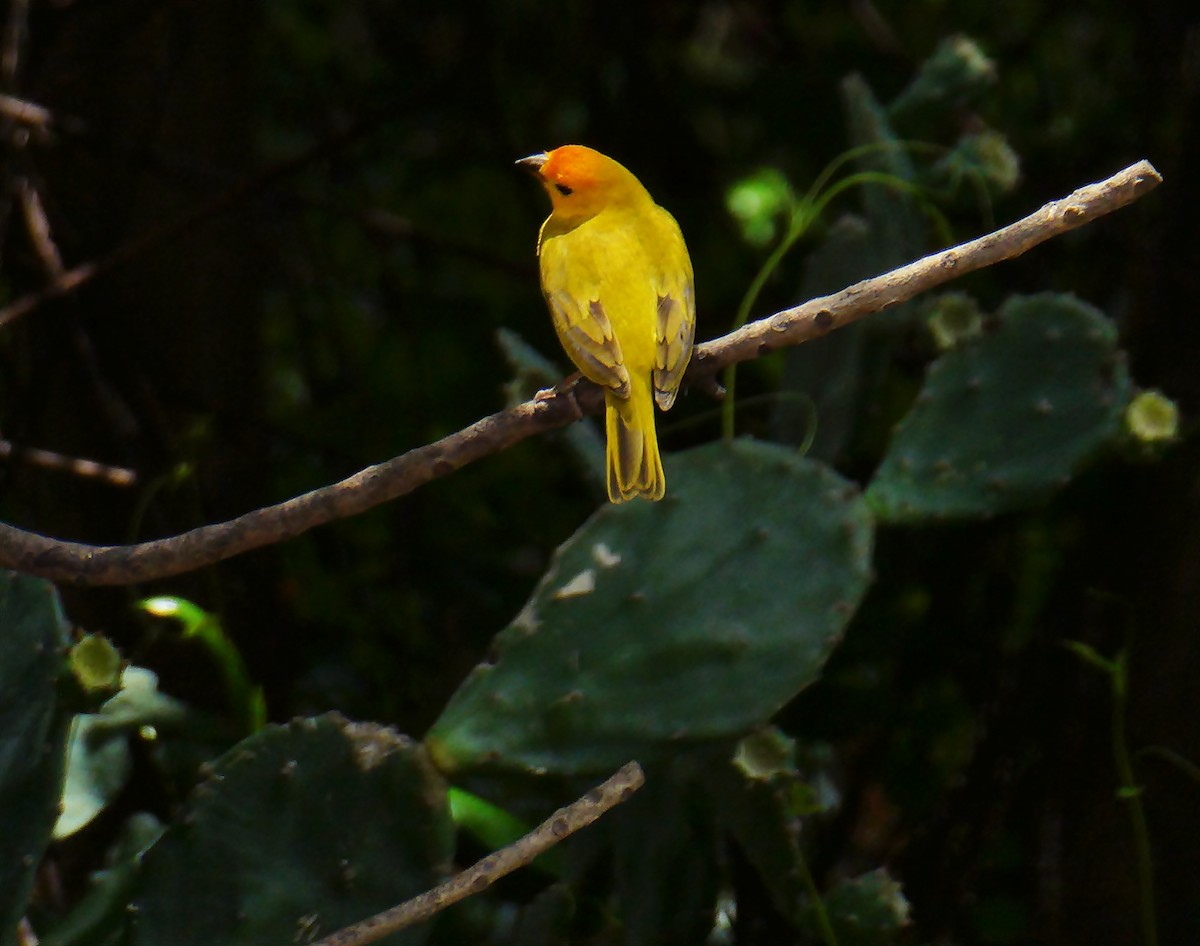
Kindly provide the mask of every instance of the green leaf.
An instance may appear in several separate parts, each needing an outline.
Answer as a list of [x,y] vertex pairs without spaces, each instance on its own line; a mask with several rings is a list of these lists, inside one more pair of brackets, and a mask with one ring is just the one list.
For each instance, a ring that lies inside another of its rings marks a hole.
[[[373,724],[353,724],[333,714],[280,726],[269,726],[243,741],[214,763],[208,780],[197,787],[183,814],[144,858],[134,909],[136,913],[132,942],[138,946],[238,946],[298,942],[325,935],[403,901],[437,884],[448,867],[454,841],[443,783],[429,765],[419,744]],[[428,927],[422,925],[384,940],[391,944],[423,942]]]
[[185,705],[157,691],[157,675],[143,668],[130,666],[121,675],[122,689],[103,704],[96,713],[77,715],[71,723],[67,766],[60,814],[54,828],[54,838],[58,840],[69,836],[84,827],[116,797],[126,783],[130,768],[130,730],[176,724],[188,715]]
[[[533,826],[523,821],[502,808],[477,795],[457,787],[450,787],[448,795],[451,818],[457,827],[476,838],[488,849],[497,850],[513,843],[531,830]],[[543,871],[557,878],[562,875],[563,863],[559,849],[553,848],[536,858],[529,866]]]
[[795,197],[786,176],[778,169],[767,167],[759,170],[735,183],[726,193],[726,207],[741,229],[743,237],[750,245],[765,246],[776,239],[780,221],[790,215],[795,205]]
[[646,764],[691,743],[739,736],[764,723],[817,676],[867,587],[873,527],[857,489],[827,468],[771,444],[740,442],[714,444],[671,459],[666,500],[604,507],[563,546],[522,612],[494,641],[495,658],[474,669],[425,738],[436,764],[447,772],[490,766],[536,772],[606,773],[634,757]]
[[897,522],[986,516],[1039,503],[1065,484],[1120,431],[1121,416],[1130,395],[1130,383],[1112,323],[1095,308],[1069,295],[1042,294],[1011,299],[984,333],[943,354],[930,367],[916,404],[896,429],[891,444],[867,492],[868,501],[881,519]]
[[25,913],[36,870],[46,848],[56,818],[66,759],[67,732],[70,716],[60,702],[59,683],[69,674],[66,659],[69,631],[55,588],[45,581],[0,570],[0,946],[17,943],[17,925]]
[[78,714],[71,723],[67,768],[62,801],[62,811],[54,826],[54,838],[59,839],[67,837],[84,827],[112,800],[125,785],[131,765],[128,742],[124,735],[104,728],[97,714]]

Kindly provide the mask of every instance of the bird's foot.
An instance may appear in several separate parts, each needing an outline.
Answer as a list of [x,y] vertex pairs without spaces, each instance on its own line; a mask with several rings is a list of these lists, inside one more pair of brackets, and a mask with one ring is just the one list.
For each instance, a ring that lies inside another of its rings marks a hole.
[[575,386],[582,376],[580,372],[575,372],[565,378],[552,388],[538,390],[533,397],[534,402],[550,400],[559,396],[565,397],[572,407],[576,420],[582,419],[584,415],[575,396]]

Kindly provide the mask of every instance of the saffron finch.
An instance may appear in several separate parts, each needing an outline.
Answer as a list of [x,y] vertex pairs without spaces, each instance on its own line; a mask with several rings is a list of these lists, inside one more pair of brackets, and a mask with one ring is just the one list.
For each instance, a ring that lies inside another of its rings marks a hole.
[[606,407],[606,480],[609,499],[614,503],[640,496],[658,501],[665,494],[665,477],[655,431],[654,404],[664,411],[672,406],[692,352],[695,329],[694,273],[680,228],[669,212],[657,205],[638,179],[617,161],[585,146],[568,145],[521,159],[516,163],[536,174],[551,199],[552,211],[540,229],[537,247],[541,284],[557,335],[571,360],[584,376],[604,388]]

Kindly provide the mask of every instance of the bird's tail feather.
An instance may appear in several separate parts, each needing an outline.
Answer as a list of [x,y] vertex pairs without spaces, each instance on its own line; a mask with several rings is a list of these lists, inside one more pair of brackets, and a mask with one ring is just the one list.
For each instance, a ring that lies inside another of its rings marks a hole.
[[615,503],[641,496],[654,500],[660,500],[665,494],[665,477],[656,437],[653,401],[647,381],[640,386],[635,382],[629,398],[620,398],[606,391],[607,473],[606,477],[609,500]]

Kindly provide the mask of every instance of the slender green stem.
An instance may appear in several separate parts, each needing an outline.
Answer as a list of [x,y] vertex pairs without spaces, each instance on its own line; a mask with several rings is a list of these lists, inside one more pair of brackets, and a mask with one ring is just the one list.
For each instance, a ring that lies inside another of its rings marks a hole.
[[[783,259],[807,228],[812,218],[798,208],[793,214],[787,233],[759,270],[743,298],[731,329],[735,330],[745,325],[762,289]],[[723,382],[726,392],[722,412],[722,434],[725,440],[732,440],[735,430],[736,384],[736,363],[728,366],[723,373]]]
[[1141,925],[1144,946],[1157,946],[1158,942],[1154,896],[1155,886],[1148,828],[1140,788],[1137,784],[1127,743],[1125,722],[1127,698],[1126,652],[1122,651],[1113,663],[1112,682],[1113,714],[1112,721],[1112,737],[1114,758],[1120,782],[1120,796],[1128,805],[1135,847],[1138,877],[1141,897]]
[[[785,236],[768,257],[752,281],[740,304],[731,328],[734,332],[746,324],[762,290],[789,251],[819,217],[832,200],[850,188],[873,183],[920,196],[922,187],[885,172],[869,170],[850,174],[833,184],[829,183],[838,168],[863,153],[875,149],[874,145],[850,150],[829,164],[816,179],[804,198],[795,203]],[[722,435],[725,440],[733,440],[735,429],[737,363],[732,363],[723,370],[722,383],[725,389],[725,400],[722,406]],[[933,205],[926,206],[939,231],[948,231],[948,225]]]
[[826,907],[802,852],[797,849],[797,863],[805,886],[812,904],[817,927],[822,939],[827,946],[838,946],[838,940]]
[[951,148],[929,142],[909,140],[888,140],[868,143],[854,147],[842,152],[826,166],[814,181],[805,198],[805,202],[813,203],[840,168],[849,163],[872,154],[898,150],[911,153],[932,153],[941,155],[949,152]]

